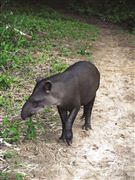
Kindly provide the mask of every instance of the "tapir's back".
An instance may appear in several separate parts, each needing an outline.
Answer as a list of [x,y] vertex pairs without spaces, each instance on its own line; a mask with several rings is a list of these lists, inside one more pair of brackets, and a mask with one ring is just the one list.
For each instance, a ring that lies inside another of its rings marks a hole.
[[77,62],[69,67],[69,68],[66,69],[65,72],[68,71],[72,71],[73,74],[77,74],[75,73],[79,74],[78,73],[82,75],[81,73],[84,72],[90,72],[96,74],[98,75],[96,76],[99,76],[99,72],[97,68],[96,69],[95,65],[87,61],[81,61]]
[[81,104],[87,104],[96,94],[96,92],[99,86],[100,80],[100,75],[98,69],[92,63],[85,61],[80,61],[76,63],[68,68],[65,72],[67,72],[74,81],[75,84],[77,84],[76,93],[78,92],[78,93],[80,97]]
[[95,65],[87,61],[80,61],[67,68],[65,72],[67,72],[68,70],[69,74],[72,74],[72,78],[77,77],[78,81],[82,84],[79,85],[84,84],[88,84],[86,83],[90,82],[92,86],[93,82],[97,87],[98,90],[100,78],[100,74],[98,70]]

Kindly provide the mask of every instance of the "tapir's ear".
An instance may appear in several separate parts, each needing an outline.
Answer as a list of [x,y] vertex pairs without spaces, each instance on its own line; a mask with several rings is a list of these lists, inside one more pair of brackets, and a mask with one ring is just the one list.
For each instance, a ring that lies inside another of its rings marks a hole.
[[41,81],[43,78],[41,77],[37,77],[36,80],[37,83]]
[[44,89],[46,93],[50,93],[52,86],[52,82],[48,81],[46,81],[44,85]]

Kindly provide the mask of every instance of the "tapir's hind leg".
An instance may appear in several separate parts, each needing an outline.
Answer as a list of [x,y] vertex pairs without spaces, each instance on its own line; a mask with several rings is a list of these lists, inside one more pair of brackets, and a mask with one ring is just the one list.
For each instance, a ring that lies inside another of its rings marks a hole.
[[84,105],[84,109],[83,116],[85,118],[85,122],[83,126],[81,127],[86,130],[91,129],[92,129],[91,124],[91,116],[92,110],[94,103],[95,99],[95,95],[94,98],[86,105]]

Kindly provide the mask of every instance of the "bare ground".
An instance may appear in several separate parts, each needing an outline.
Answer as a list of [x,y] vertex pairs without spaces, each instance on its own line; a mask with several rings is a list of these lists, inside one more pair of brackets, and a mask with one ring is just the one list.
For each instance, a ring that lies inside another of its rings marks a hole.
[[[29,142],[18,146],[16,149],[23,162],[23,166],[18,168],[18,170],[27,174],[26,179],[39,180],[114,180],[131,180],[135,179],[135,167],[134,130],[135,116],[134,112],[135,102],[135,48],[132,42],[133,37],[115,26],[99,23],[98,25],[101,30],[101,34],[99,40],[95,43],[93,51],[94,60],[101,73],[101,84],[98,92],[92,116],[92,124],[93,130],[89,131],[85,131],[81,129],[83,123],[81,119],[80,120],[81,112],[78,116],[75,122],[73,130],[74,134],[74,138],[72,146],[69,147],[63,144],[58,143],[57,140],[61,132],[61,127],[59,124],[53,131],[46,134],[44,138],[48,136],[50,137],[48,143],[42,140],[35,143]],[[71,64],[76,60],[72,59]]]

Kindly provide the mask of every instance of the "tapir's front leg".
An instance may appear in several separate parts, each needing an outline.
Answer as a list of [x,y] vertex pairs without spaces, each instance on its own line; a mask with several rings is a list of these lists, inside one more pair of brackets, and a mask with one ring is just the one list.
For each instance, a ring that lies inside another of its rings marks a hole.
[[69,116],[66,122],[65,123],[65,138],[68,145],[71,145],[73,136],[72,127],[73,123],[80,108],[81,107],[77,107],[75,108],[71,111]]
[[58,139],[65,141],[65,122],[67,121],[68,117],[67,111],[59,106],[57,106],[58,111],[61,119],[62,125],[62,133],[60,138]]

